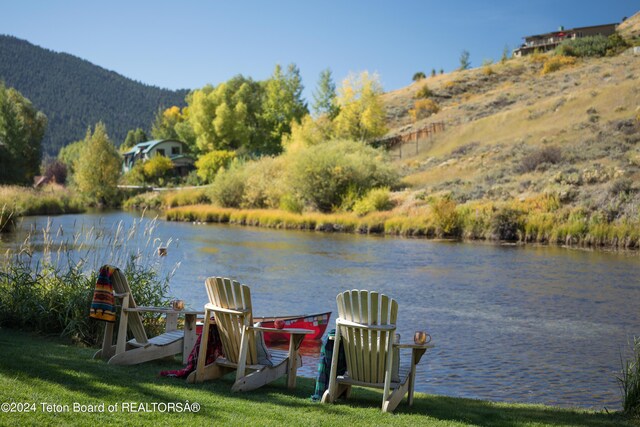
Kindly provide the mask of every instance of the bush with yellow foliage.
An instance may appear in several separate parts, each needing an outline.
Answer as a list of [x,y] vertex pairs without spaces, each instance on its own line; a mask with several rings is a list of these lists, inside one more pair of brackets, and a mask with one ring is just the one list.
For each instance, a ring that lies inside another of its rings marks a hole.
[[545,75],[576,64],[577,60],[575,57],[566,56],[560,55],[548,57],[545,61],[540,75]]
[[432,99],[421,99],[414,102],[414,108],[409,110],[409,114],[414,122],[421,119],[426,118],[440,111],[439,105]]

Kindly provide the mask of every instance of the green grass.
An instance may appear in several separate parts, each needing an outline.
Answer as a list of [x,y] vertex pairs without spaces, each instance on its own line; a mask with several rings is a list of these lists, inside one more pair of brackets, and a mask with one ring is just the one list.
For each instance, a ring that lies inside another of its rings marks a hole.
[[[431,395],[417,394],[413,408],[401,403],[394,415],[380,412],[381,396],[379,391],[354,388],[351,400],[331,405],[310,402],[309,397],[313,392],[314,380],[299,378],[296,390],[288,392],[283,380],[249,393],[235,394],[230,393],[232,381],[229,377],[203,384],[191,385],[182,380],[158,377],[159,370],[179,367],[177,362],[165,361],[134,366],[111,366],[99,360],[91,360],[94,349],[69,346],[57,339],[34,336],[27,333],[0,328],[0,403],[36,403],[35,413],[0,413],[0,425],[96,425],[103,422],[112,425],[301,425],[309,426],[328,425],[372,426],[377,425],[444,426],[628,426],[635,425],[618,414],[530,405],[509,404]],[[122,402],[145,403],[184,403],[199,403],[201,409],[198,413],[122,412]],[[118,405],[118,411],[111,413],[73,412],[73,403],[85,405]],[[44,402],[69,406],[69,412],[45,413],[40,405]]]

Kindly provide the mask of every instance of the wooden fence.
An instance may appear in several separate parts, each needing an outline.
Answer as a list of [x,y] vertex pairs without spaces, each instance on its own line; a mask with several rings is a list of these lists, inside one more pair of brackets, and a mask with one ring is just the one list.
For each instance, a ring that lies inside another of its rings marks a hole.
[[411,143],[415,144],[415,150],[408,151],[405,147],[405,153],[418,154],[419,150],[419,142],[430,139],[435,133],[443,132],[445,129],[445,122],[434,122],[418,130],[408,133],[394,136],[375,141],[373,145],[385,147],[388,151],[395,150],[399,151],[397,155],[402,158],[403,154],[403,148],[406,144]]

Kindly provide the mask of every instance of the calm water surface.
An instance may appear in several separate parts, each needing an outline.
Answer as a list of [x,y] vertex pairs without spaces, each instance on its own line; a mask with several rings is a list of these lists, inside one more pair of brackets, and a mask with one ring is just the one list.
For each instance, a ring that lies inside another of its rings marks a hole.
[[[629,338],[640,333],[640,259],[638,254],[595,252],[557,248],[440,242],[412,239],[272,230],[219,225],[198,225],[160,221],[155,235],[165,242],[172,238],[167,256],[159,260],[161,269],[168,272],[177,263],[181,263],[171,282],[171,295],[184,299],[192,308],[201,308],[207,299],[203,284],[206,277],[214,275],[232,277],[251,286],[255,315],[291,314],[326,311],[336,312],[335,297],[341,291],[355,288],[381,291],[399,302],[399,332],[403,341],[411,340],[414,330],[428,330],[437,348],[426,354],[418,369],[416,390],[429,393],[504,401],[532,402],[566,406],[619,408],[620,404],[619,388],[615,377],[620,368],[620,354],[627,351]],[[131,223],[136,216],[120,212],[53,217],[53,231],[61,226],[69,237],[70,230],[91,227],[110,233],[118,222]],[[46,227],[47,217],[32,217],[24,220],[21,231],[2,238],[21,242],[25,229]],[[314,377],[320,348],[307,348],[302,375]]]

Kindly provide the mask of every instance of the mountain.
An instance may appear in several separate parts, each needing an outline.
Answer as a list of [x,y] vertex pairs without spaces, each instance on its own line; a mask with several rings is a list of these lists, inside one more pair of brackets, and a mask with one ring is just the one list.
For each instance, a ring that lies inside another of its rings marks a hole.
[[118,145],[125,139],[128,130],[139,127],[148,130],[158,109],[175,105],[183,106],[187,89],[174,91],[146,85],[95,65],[87,61],[65,53],[53,52],[12,36],[0,35],[0,79],[8,86],[17,89],[48,117],[48,128],[43,141],[43,152],[55,156],[61,147],[83,138],[89,126],[93,127],[99,121],[103,121],[113,142]]

